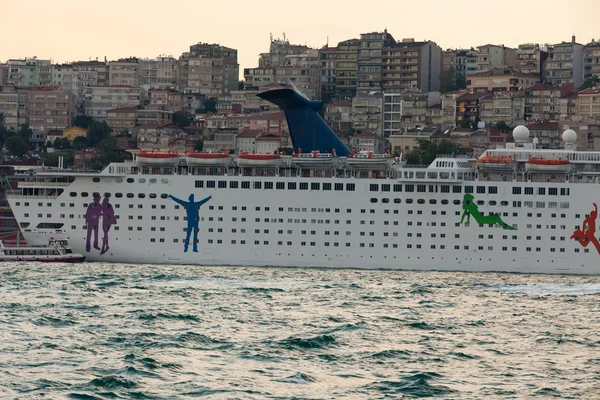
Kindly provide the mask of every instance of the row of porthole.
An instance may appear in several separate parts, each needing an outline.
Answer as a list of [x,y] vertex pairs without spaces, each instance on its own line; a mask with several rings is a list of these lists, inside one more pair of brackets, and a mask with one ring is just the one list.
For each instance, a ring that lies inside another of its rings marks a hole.
[[[151,183],[158,183],[158,180],[155,178],[150,178],[148,182]],[[128,183],[135,183],[135,179],[133,178],[127,178],[126,181]],[[101,182],[99,177],[95,177],[91,180],[93,180],[93,182],[97,183]],[[138,183],[146,183],[146,179],[144,178],[138,178]],[[169,179],[164,178],[162,180],[161,178],[161,183],[165,184],[169,183]],[[115,178],[115,182],[119,183],[123,183],[123,178]]]
[[[154,199],[159,196],[155,193],[150,193],[148,196],[149,198]],[[89,192],[81,192],[80,195],[81,197],[85,198],[89,196]],[[168,199],[169,195],[165,193],[160,194],[160,198],[164,199]],[[146,193],[140,193],[136,196],[139,198],[146,198]],[[115,198],[122,198],[124,194],[120,193],[115,193]],[[126,196],[128,198],[134,198],[135,194],[131,193],[127,193]],[[97,192],[92,193],[92,197],[99,197],[101,193]],[[103,196],[106,197],[110,197],[113,195],[109,192],[105,192]],[[77,192],[70,192],[70,197],[77,197]]]
[[[390,203],[390,198],[382,198],[380,202],[385,204]],[[461,205],[463,201],[456,199],[451,202],[455,205]],[[493,206],[497,206],[497,201],[493,200],[488,201],[488,205]],[[403,201],[399,198],[394,198],[392,202],[399,204]],[[428,203],[433,205],[437,204],[437,199],[430,199]],[[449,204],[449,199],[442,199],[441,204],[445,205]],[[501,201],[500,204],[502,206],[509,206],[509,201]],[[411,204],[415,201],[412,199],[405,199],[405,204]],[[424,204],[427,202],[423,199],[418,199],[417,202],[419,204]],[[370,201],[372,203],[376,203],[380,200],[376,198],[371,198]],[[479,205],[485,205],[485,201],[481,200],[475,202]]]

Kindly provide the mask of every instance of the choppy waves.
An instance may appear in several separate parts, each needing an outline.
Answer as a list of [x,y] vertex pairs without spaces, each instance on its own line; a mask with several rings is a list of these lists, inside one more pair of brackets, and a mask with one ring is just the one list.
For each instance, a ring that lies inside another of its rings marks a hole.
[[0,398],[70,398],[74,399],[203,397],[219,399],[344,398],[483,398],[488,399],[525,398],[600,398],[600,342],[600,277],[401,272],[306,269],[219,268],[89,264],[71,265],[5,264],[0,272]]

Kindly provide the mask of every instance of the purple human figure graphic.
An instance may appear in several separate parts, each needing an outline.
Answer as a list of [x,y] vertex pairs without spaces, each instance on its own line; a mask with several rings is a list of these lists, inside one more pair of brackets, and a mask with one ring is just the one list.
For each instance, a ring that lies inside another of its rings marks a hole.
[[102,225],[103,233],[104,233],[101,253],[99,254],[103,254],[107,252],[109,248],[108,242],[109,240],[108,233],[112,225],[116,225],[117,222],[114,214],[114,210],[112,206],[109,202],[109,197],[105,197],[102,204],[102,218],[103,216]]
[[93,201],[92,203],[88,205],[87,210],[85,215],[87,228],[86,253],[91,250],[91,246],[90,241],[92,233],[94,234],[94,241],[93,246],[95,249],[100,250],[98,246],[98,234],[99,220],[102,213],[102,206],[99,201],[100,201],[100,194],[94,194]]
[[193,251],[198,253],[197,244],[198,231],[199,217],[199,209],[201,206],[212,198],[212,196],[208,196],[208,197],[200,201],[196,202],[194,200],[194,195],[190,194],[189,198],[189,202],[184,201],[173,196],[169,195],[171,199],[182,206],[186,209],[187,217],[187,231],[186,238],[184,246],[184,252],[188,251],[190,236],[193,230]]

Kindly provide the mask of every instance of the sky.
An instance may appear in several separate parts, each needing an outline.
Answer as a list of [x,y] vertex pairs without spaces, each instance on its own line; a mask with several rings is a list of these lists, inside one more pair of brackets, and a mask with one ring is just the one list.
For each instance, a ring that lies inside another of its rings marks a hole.
[[600,0],[515,0],[468,2],[445,0],[416,1],[396,0],[361,1],[357,0],[253,0],[206,1],[202,0],[177,0],[172,3],[162,0],[34,0],[22,1],[0,0],[3,33],[0,37],[0,62],[5,62],[10,58],[36,57],[61,62],[106,58],[110,60],[131,56],[151,58],[164,54],[178,58],[192,44],[200,42],[216,43],[237,49],[241,76],[244,68],[257,66],[259,53],[268,52],[270,37],[282,38],[284,33],[291,43],[319,47],[328,43],[331,47],[344,40],[360,37],[360,33],[388,30],[396,39],[409,38],[434,41],[443,48],[467,48],[490,43],[514,47],[522,43],[557,43],[570,40],[573,34],[582,45],[600,37]]

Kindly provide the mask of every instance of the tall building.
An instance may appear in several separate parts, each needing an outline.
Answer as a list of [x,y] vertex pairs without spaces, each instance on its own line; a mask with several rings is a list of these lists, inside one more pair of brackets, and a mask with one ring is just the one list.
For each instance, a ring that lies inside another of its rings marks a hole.
[[597,88],[589,88],[579,92],[579,113],[580,117],[593,119],[600,120],[600,89],[596,87]]
[[336,58],[337,48],[325,46],[318,51],[321,74],[321,99],[325,102],[329,102],[336,94]]
[[191,46],[190,47],[189,57],[204,57],[222,59],[223,93],[227,93],[238,89],[239,75],[238,50],[216,44],[199,43]]
[[261,53],[259,57],[259,67],[272,66],[281,66],[286,64],[287,56],[302,53],[310,49],[310,47],[303,45],[296,45],[290,44],[289,40],[284,37],[284,39],[275,39],[271,36],[270,48],[268,53]]
[[545,81],[550,84],[555,85],[562,85],[572,83],[578,88],[583,82],[583,46],[576,42],[575,36],[573,36],[571,42],[563,42],[558,44],[552,45],[548,47],[548,56],[545,67]]
[[8,82],[8,65],[6,64],[1,64],[0,62],[0,86],[6,85]]
[[109,61],[109,86],[113,86],[117,85],[138,87],[140,84],[139,78],[140,66],[140,60],[132,56],[132,58],[122,59],[115,61]]
[[545,47],[540,47],[539,44],[528,43],[519,45],[516,52],[517,56],[517,61],[515,68],[523,73],[537,76],[543,79],[544,65],[547,58],[547,52]]
[[139,85],[146,90],[153,89],[161,89],[172,88],[177,85],[177,60],[170,56],[160,56],[153,59],[142,59],[139,63]]
[[357,58],[360,41],[359,39],[350,39],[338,43],[335,59],[336,81],[336,96],[342,98],[350,98],[355,96],[357,91]]
[[321,81],[320,68],[313,66],[299,66],[287,65],[285,66],[279,66],[248,68],[244,69],[244,77],[246,84],[256,88],[258,90],[262,90],[268,86],[275,84],[284,85],[291,81],[308,97],[312,99],[320,99],[321,93]]
[[32,58],[18,59],[12,59],[7,61],[7,84],[23,86],[36,85],[43,85],[51,83],[51,60],[41,60],[36,57],[30,57]]
[[12,85],[0,86],[0,111],[4,116],[4,126],[10,130],[17,131],[21,125],[27,122],[27,114],[26,110],[27,100],[27,88],[23,87],[19,87]]
[[380,90],[382,90],[382,74],[383,54],[384,48],[394,47],[396,40],[385,29],[384,32],[374,32],[361,34],[357,59],[357,91],[362,93]]
[[425,91],[437,91],[440,89],[442,58],[442,50],[436,43],[429,41],[417,42],[412,39],[403,39],[403,40],[383,49],[382,66],[382,87],[385,92],[396,91],[400,91],[407,88],[424,90]]
[[372,93],[358,93],[352,100],[352,127],[355,131],[355,133],[374,133],[378,135],[382,135],[382,105],[383,97],[381,93],[376,92]]
[[477,71],[478,73],[500,68],[513,67],[517,64],[517,58],[516,49],[509,48],[502,45],[497,45],[487,44],[489,45],[477,46]]
[[183,98],[181,93],[175,90],[171,89],[152,89],[148,91],[148,108],[153,109],[167,110],[175,112],[183,109]]
[[497,92],[506,91],[515,92],[532,86],[539,82],[539,76],[527,74],[510,69],[497,69],[480,73],[469,76],[467,83],[467,88],[472,92]]
[[188,91],[201,93],[210,96],[217,96],[225,93],[224,82],[224,64],[222,58],[200,57],[182,58],[178,60],[178,88],[182,91]]
[[143,90],[137,87],[125,86],[92,86],[86,88],[85,97],[85,115],[89,116],[98,121],[102,121],[106,120],[108,110],[126,107],[136,107],[140,105],[143,100]]
[[453,79],[457,79],[461,75],[466,83],[467,76],[477,73],[477,65],[476,61],[477,57],[477,52],[472,48],[470,49],[448,49],[442,52],[442,63],[441,84],[444,84],[443,80],[447,77],[447,72],[453,70],[454,72]]
[[583,78],[586,79],[591,77],[595,75],[596,76],[600,77],[600,40],[596,41],[592,40],[591,42],[584,46],[584,74]]
[[30,141],[38,147],[45,143],[48,131],[53,130],[63,130],[71,126],[72,119],[74,114],[74,106],[73,95],[71,92],[65,91],[56,86],[45,86],[32,88],[27,91],[27,116],[29,125],[33,132]]

